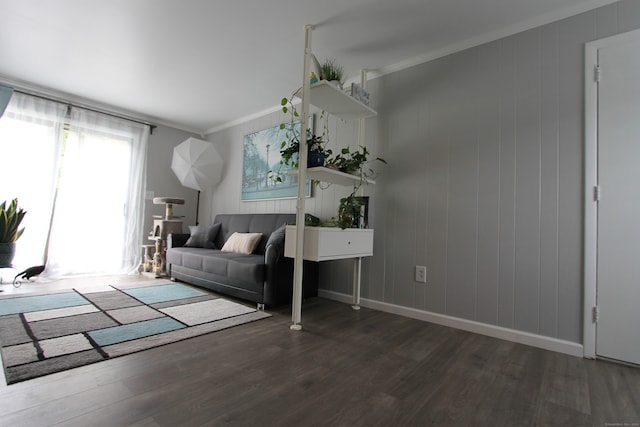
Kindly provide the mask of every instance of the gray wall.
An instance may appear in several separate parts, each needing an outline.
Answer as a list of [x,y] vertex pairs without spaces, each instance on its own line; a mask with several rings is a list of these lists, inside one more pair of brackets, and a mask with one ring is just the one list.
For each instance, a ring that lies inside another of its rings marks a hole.
[[[582,342],[582,240],[584,43],[640,27],[640,0],[627,0],[372,80],[370,88],[380,114],[367,122],[367,143],[372,152],[385,158],[390,164],[377,179],[377,185],[366,190],[373,198],[371,223],[375,231],[375,255],[364,263],[362,297],[575,342]],[[221,148],[227,164],[224,181],[209,195],[210,216],[220,212],[294,212],[294,201],[239,202],[243,135],[281,122],[281,116],[276,113],[207,137]],[[322,263],[321,286],[327,290],[347,294],[351,293],[351,264],[347,262]],[[337,200],[349,191],[332,187],[311,198],[306,211],[326,219],[334,215]],[[341,146],[354,137],[353,125],[332,121],[333,135]],[[413,266],[427,265],[428,284],[413,281]]]
[[[188,232],[188,225],[195,225],[197,191],[182,186],[171,169],[171,161],[174,147],[190,137],[201,138],[194,134],[161,125],[154,129],[149,141],[147,157],[147,191],[153,191],[156,197],[167,196],[185,198],[185,205],[174,205],[174,215],[185,216],[183,231]],[[154,205],[150,199],[145,202],[145,235],[153,230],[153,215],[165,215],[165,205]],[[146,241],[141,244],[151,244],[154,242]]]

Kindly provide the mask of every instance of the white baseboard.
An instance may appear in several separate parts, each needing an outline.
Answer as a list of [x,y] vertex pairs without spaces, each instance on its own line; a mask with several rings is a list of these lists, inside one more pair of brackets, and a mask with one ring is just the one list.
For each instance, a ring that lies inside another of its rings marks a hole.
[[[412,318],[492,337],[578,357],[584,357],[584,349],[582,344],[572,342],[522,331],[507,328],[474,321],[426,311],[368,299],[361,297],[360,306]],[[327,299],[350,304],[352,303],[352,296],[327,290],[319,289],[319,296]]]

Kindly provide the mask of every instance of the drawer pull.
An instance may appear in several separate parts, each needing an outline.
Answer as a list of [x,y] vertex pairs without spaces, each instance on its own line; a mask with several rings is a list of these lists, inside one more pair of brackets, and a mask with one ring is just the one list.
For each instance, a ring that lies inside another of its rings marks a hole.
[[351,243],[351,241],[348,241],[349,246]]

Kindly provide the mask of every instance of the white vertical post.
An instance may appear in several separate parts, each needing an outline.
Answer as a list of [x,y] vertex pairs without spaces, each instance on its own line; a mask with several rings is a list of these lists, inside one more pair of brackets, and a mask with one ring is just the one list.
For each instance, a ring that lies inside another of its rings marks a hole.
[[[353,291],[353,302],[352,307],[355,311],[360,309],[360,296],[361,272],[362,258],[354,259]],[[361,146],[365,146],[365,129],[366,123],[364,118],[360,118],[358,122],[358,150]],[[361,69],[361,88],[365,91],[367,80],[367,69]],[[358,195],[362,195],[362,186],[358,190]]]
[[361,262],[363,258],[359,257],[354,260],[353,290],[353,303],[352,307],[355,311],[360,309],[360,294],[361,272]]
[[303,265],[304,232],[305,218],[305,193],[306,170],[308,153],[307,152],[307,130],[309,111],[310,83],[310,65],[312,52],[311,49],[311,34],[313,29],[313,25],[305,25],[305,41],[302,92],[301,113],[300,117],[301,125],[300,140],[298,158],[298,184],[296,218],[296,249],[294,263],[294,270],[292,304],[292,323],[289,329],[296,330],[302,330],[301,319]]
[[[360,118],[359,121],[358,138],[358,142],[359,146],[365,146],[365,134],[366,118]],[[361,86],[362,90],[366,90],[367,84],[367,69],[361,69]]]

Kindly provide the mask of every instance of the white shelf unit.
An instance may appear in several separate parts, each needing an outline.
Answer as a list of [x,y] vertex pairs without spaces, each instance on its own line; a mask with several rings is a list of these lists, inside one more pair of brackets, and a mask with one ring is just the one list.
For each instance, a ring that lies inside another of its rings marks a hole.
[[[337,185],[348,186],[353,185],[361,181],[360,176],[342,172],[331,168],[320,166],[321,167],[306,168],[306,177],[313,180],[318,181],[336,184]],[[298,175],[299,173],[298,169],[288,170],[288,175]],[[376,181],[365,178],[364,182],[374,185]]]
[[362,119],[376,116],[377,112],[370,107],[344,92],[334,85],[325,80],[322,80],[310,86],[310,96],[309,103],[321,109],[331,113],[331,114],[344,120]]
[[[312,25],[306,25],[302,92],[301,101],[301,114],[300,118],[302,123],[308,123],[310,104],[322,109],[328,113],[344,120],[359,119],[358,144],[364,145],[365,118],[377,116],[376,111],[341,90],[327,81],[321,81],[311,85],[309,79],[312,58],[311,43]],[[305,184],[306,178],[348,186],[354,185],[362,179],[358,176],[352,175],[326,168],[302,168],[295,172],[299,176],[296,211],[296,226],[288,233],[292,238],[289,243],[289,253],[294,257],[294,273],[292,307],[292,319],[291,330],[302,330],[301,321],[302,289],[303,264],[305,241]],[[353,309],[359,309],[360,291],[361,263],[362,256],[355,254],[353,304]],[[306,145],[301,145],[298,162],[303,165],[307,165],[307,154]],[[370,230],[371,242],[371,251],[367,251],[365,256],[372,256],[373,230]],[[366,80],[366,71],[362,71],[362,87],[365,88]],[[302,128],[301,141],[307,141],[306,129]],[[344,231],[335,229],[336,232]]]

